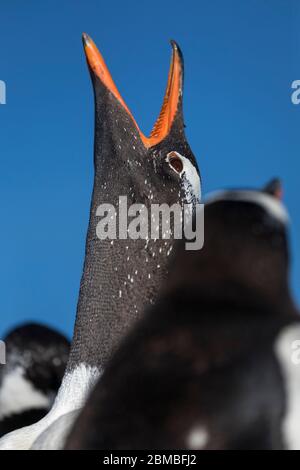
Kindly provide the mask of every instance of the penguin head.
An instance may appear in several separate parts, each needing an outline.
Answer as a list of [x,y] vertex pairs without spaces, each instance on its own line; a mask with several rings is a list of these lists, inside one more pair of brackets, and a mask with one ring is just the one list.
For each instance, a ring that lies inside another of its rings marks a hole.
[[68,358],[69,352],[70,344],[66,337],[59,332],[53,329],[43,325],[34,323],[26,323],[15,328],[7,334],[4,340],[6,345],[6,362],[5,366],[1,368],[1,377],[8,375],[16,370],[22,370],[22,376],[37,390],[49,396],[57,392],[63,376]]
[[192,286],[209,293],[214,297],[216,290],[224,296],[237,296],[239,291],[243,299],[245,291],[255,292],[255,296],[267,296],[274,299],[279,297],[284,298],[289,294],[288,282],[289,278],[289,261],[288,234],[289,216],[281,200],[282,188],[279,180],[273,180],[261,190],[228,190],[215,192],[206,198],[205,205],[204,230],[205,241],[203,249],[198,252],[186,251],[184,243],[179,243],[174,258],[174,266],[170,267],[171,281],[170,286]]
[[206,217],[210,221],[208,229],[211,224],[225,223],[222,232],[229,242],[232,236],[235,240],[235,235],[241,238],[241,243],[246,244],[247,240],[251,241],[257,246],[264,243],[271,247],[273,251],[277,248],[287,253],[287,234],[289,222],[289,217],[286,209],[282,201],[283,190],[280,179],[273,179],[260,190],[255,190],[251,189],[245,190],[231,190],[219,191],[211,194],[206,200]]
[[4,339],[6,347],[6,363],[0,369],[0,436],[20,427],[32,424],[43,417],[51,407],[62,380],[65,370],[69,354],[70,343],[65,337],[57,331],[42,325],[33,323],[28,323],[19,326],[10,331]]
[[288,291],[288,271],[289,267],[288,234],[289,217],[286,209],[282,202],[282,185],[278,179],[274,179],[260,190],[229,190],[213,194],[207,199],[205,207],[205,236],[207,247],[207,252],[213,252],[220,257],[224,271],[228,273],[232,280],[244,282],[245,286],[254,286],[260,291],[273,297],[277,291],[281,293]]
[[199,172],[196,160],[185,137],[182,105],[183,93],[183,57],[178,45],[172,40],[172,56],[165,95],[160,113],[149,137],[144,135],[115,85],[101,54],[92,40],[88,35],[83,34],[83,44],[94,88],[96,121],[95,130],[95,165],[96,177],[101,174],[101,180],[106,180],[106,184],[110,197],[117,191],[121,194],[128,192],[134,202],[147,203],[158,203],[193,202],[201,199],[201,185]]

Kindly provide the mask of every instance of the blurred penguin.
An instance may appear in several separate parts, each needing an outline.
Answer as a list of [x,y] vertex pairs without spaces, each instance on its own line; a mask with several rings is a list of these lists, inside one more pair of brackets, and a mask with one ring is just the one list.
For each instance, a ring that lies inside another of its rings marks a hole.
[[184,242],[179,243],[170,270],[170,275],[158,301],[123,342],[98,383],[72,431],[66,445],[67,449],[263,449],[300,448],[300,354],[296,355],[300,337],[300,322],[289,290],[288,215],[280,199],[282,192],[280,182],[274,180],[261,191],[241,190],[217,192],[208,200],[205,209],[205,247],[198,252],[186,251]]

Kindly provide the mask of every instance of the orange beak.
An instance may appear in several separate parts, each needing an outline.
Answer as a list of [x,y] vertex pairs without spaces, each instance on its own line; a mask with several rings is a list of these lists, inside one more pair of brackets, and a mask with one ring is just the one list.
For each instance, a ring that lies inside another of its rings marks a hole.
[[88,64],[93,73],[100,79],[107,89],[111,92],[124,108],[133,121],[140,135],[142,141],[147,148],[156,145],[164,139],[169,133],[175,118],[179,103],[180,98],[182,95],[183,73],[183,65],[181,55],[178,47],[175,41],[171,41],[172,49],[172,55],[166,90],[161,110],[149,137],[146,137],[139,128],[133,116],[119,92],[105,63],[103,58],[92,39],[84,32],[83,37],[84,48]]

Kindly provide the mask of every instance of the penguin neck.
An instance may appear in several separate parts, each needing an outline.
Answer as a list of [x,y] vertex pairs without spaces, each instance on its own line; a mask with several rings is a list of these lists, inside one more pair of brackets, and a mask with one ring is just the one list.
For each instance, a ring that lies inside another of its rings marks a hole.
[[259,311],[269,313],[273,316],[287,316],[295,312],[295,308],[287,283],[283,283],[276,286],[276,284],[272,285],[271,280],[269,285],[260,284],[256,281],[252,282],[247,278],[238,277],[229,275],[225,280],[213,278],[210,283],[208,278],[204,279],[201,288],[204,298],[217,304],[230,306],[230,305],[239,309],[245,308],[245,311]]
[[[146,306],[154,302],[159,284],[166,275],[166,261],[172,241],[137,239],[120,239],[117,232],[116,239],[100,239],[97,235],[97,226],[100,220],[97,215],[99,206],[104,203],[108,203],[115,207],[118,214],[120,198],[126,196],[128,207],[133,203],[144,203],[143,196],[131,177],[144,164],[142,143],[134,137],[136,131],[126,116],[119,120],[119,125],[114,114],[106,112],[107,118],[104,125],[99,122],[98,114],[96,114],[95,158],[95,176],[86,243],[84,268],[81,281],[73,339],[67,371],[71,371],[81,364],[91,367],[96,367],[101,371],[125,332],[141,314]],[[104,129],[113,118],[112,131]]]
[[81,363],[92,367],[96,366],[100,371],[104,368],[113,351],[126,331],[141,314],[146,306],[154,302],[158,286],[166,275],[165,263],[162,259],[167,253],[172,242],[136,240],[127,239],[99,240],[96,234],[97,219],[95,215],[98,205],[99,198],[98,191],[94,187],[89,225],[87,236],[84,267],[81,282],[77,312],[68,370],[73,369]]
[[[288,270],[286,264],[286,260],[278,258],[275,264],[257,261],[237,259],[233,262],[227,256],[216,258],[215,254],[204,249],[196,261],[194,253],[190,252],[185,255],[185,260],[188,264],[188,278],[184,279],[184,275],[178,272],[171,276],[168,290],[172,291],[174,287],[178,290],[186,288],[192,292],[196,292],[200,301],[210,305],[220,305],[235,306],[239,309],[246,307],[247,311],[260,309],[279,315],[295,315],[296,309],[289,288]],[[181,273],[187,273],[183,269]]]

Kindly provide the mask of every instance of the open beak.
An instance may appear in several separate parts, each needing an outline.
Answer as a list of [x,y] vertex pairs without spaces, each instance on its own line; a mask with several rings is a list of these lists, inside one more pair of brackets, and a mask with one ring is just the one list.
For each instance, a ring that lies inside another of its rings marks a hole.
[[265,192],[280,200],[283,200],[283,186],[281,180],[278,178],[274,178],[265,186],[264,191]]
[[88,35],[84,33],[83,38],[84,49],[89,67],[92,71],[101,81],[104,85],[116,98],[126,111],[133,121],[140,135],[142,141],[147,148],[155,146],[167,137],[170,131],[179,107],[180,100],[182,95],[183,77],[183,62],[182,55],[178,46],[175,41],[171,41],[172,49],[172,55],[166,91],[160,113],[154,125],[150,136],[146,137],[139,128],[133,116],[119,92],[105,63],[103,58],[92,39]]

